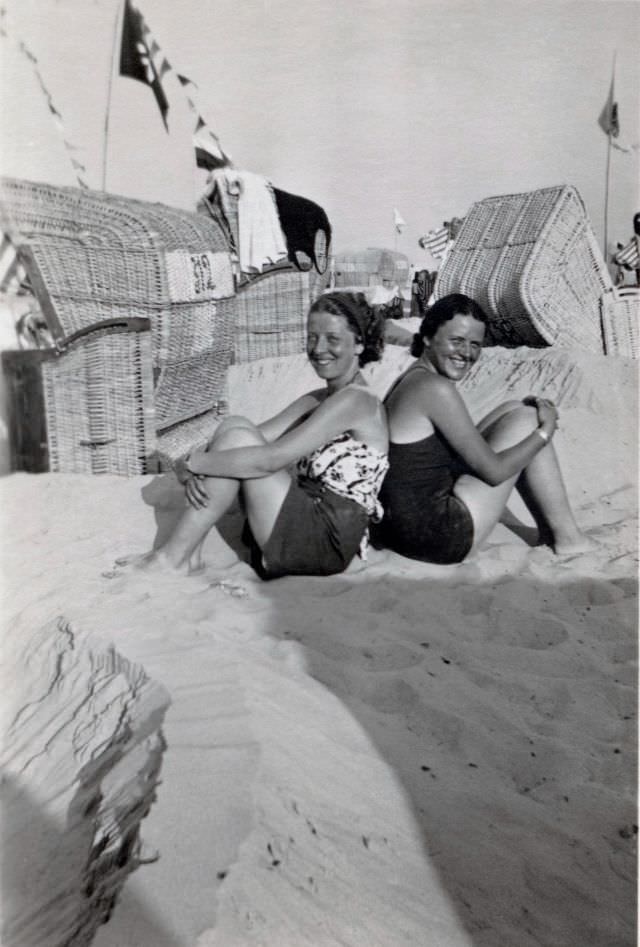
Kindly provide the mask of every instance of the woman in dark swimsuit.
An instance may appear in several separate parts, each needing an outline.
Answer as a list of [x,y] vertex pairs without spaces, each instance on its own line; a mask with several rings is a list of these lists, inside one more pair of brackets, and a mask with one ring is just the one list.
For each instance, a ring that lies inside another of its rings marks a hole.
[[389,468],[380,496],[385,512],[381,534],[387,546],[408,557],[436,563],[458,563],[481,546],[502,516],[513,486],[517,486],[538,524],[541,539],[563,555],[590,550],[595,544],[578,529],[569,503],[552,441],[559,414],[550,400],[533,398],[502,403],[476,426],[455,386],[480,357],[487,319],[481,307],[464,294],[452,294],[436,302],[427,313],[410,349],[417,360],[395,383],[385,398],[390,427]]

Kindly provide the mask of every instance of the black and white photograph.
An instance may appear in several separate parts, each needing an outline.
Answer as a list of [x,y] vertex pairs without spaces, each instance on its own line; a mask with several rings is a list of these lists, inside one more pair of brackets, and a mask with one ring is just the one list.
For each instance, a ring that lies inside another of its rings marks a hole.
[[640,352],[640,5],[635,0],[0,0],[0,945],[18,947],[636,947],[638,792],[638,362]]

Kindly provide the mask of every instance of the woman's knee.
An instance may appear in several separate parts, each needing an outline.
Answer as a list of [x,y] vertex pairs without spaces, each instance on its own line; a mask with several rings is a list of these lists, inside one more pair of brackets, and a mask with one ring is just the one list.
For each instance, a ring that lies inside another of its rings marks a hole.
[[255,440],[251,441],[246,440],[242,441],[243,444],[252,443],[260,443],[264,440],[259,430],[255,424],[246,417],[238,415],[229,415],[219,424],[211,439],[208,441],[207,449],[214,448],[219,448],[223,442],[227,443],[230,440],[236,437],[246,437],[247,434],[254,436]]
[[496,417],[483,431],[484,436],[491,440],[497,437],[506,437],[510,439],[521,440],[533,432],[538,425],[538,417],[535,407],[523,404],[521,401],[505,402],[503,412]]
[[503,402],[491,410],[486,416],[482,418],[478,425],[479,431],[484,431],[497,421],[523,406],[523,401],[513,399]]

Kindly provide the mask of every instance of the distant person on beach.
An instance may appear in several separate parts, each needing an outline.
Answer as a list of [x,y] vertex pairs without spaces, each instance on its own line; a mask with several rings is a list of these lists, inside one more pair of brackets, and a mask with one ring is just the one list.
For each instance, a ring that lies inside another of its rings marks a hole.
[[[143,567],[156,566],[187,570],[199,561],[201,546],[207,534],[239,496],[248,520],[248,539],[252,548],[252,564],[263,579],[296,574],[328,575],[344,571],[366,540],[370,519],[382,514],[377,495],[387,469],[388,432],[385,411],[380,401],[368,388],[360,370],[366,363],[380,359],[383,347],[384,320],[374,313],[361,293],[332,292],[319,297],[310,308],[307,325],[307,353],[314,370],[326,385],[298,398],[273,418],[258,425],[239,415],[225,418],[206,448],[192,452],[176,472],[185,485],[188,507],[163,545],[150,553],[117,563]],[[296,463],[295,476],[286,468]]]
[[480,357],[488,318],[478,304],[465,295],[455,294],[441,298],[428,310],[410,349],[417,360],[396,381],[384,399],[390,424],[389,469],[380,496],[385,512],[380,532],[385,544],[406,557],[441,564],[460,562],[480,548],[502,516],[512,489],[516,486],[536,520],[541,541],[550,544],[558,554],[573,554],[593,548],[595,544],[579,530],[571,510],[552,441],[558,422],[558,411],[551,401],[540,397],[505,402],[489,413],[476,427],[456,387]]

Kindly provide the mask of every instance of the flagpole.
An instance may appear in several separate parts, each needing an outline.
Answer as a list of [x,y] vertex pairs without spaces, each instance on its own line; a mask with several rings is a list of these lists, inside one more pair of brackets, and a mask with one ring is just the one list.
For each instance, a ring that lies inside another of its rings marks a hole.
[[107,96],[104,129],[102,170],[102,190],[106,192],[107,163],[108,141],[112,93],[114,76],[116,67],[117,53],[121,37],[124,8],[123,0],[117,0],[117,8],[114,32]]
[[604,256],[607,266],[609,261],[608,256],[608,231],[609,209],[609,198],[610,188],[611,168],[612,134],[611,129],[607,135],[608,141],[607,151],[606,172],[605,201],[604,206]]
[[[604,259],[608,266],[609,261],[608,256],[608,231],[609,209],[609,202],[611,171],[611,160],[613,129],[613,116],[610,112],[607,134],[607,143],[606,177],[605,190],[604,215]],[[613,54],[611,89],[611,101],[609,106],[610,110],[614,110],[615,96],[615,74],[617,50]]]

